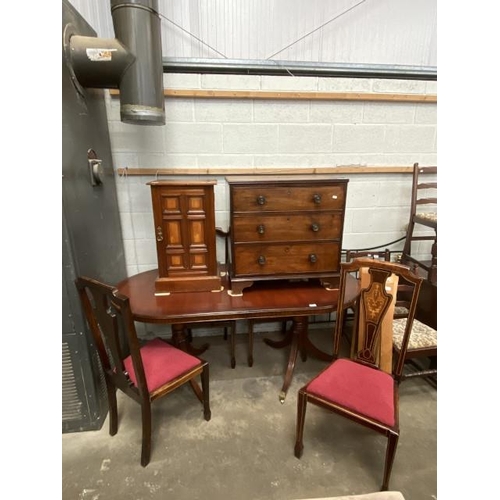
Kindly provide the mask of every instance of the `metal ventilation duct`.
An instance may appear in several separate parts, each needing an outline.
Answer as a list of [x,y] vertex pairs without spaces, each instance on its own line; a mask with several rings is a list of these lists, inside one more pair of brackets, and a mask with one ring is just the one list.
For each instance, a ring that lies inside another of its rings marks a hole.
[[158,11],[158,0],[112,0],[111,7],[114,28],[116,37],[135,55],[136,59],[125,72],[121,80],[120,85],[121,120],[128,123],[157,124],[163,125],[165,121],[161,37],[161,21]]
[[82,87],[97,88],[120,88],[120,109],[121,121],[132,124],[151,125],[165,125],[161,39],[161,21],[158,11],[158,0],[111,0],[111,11],[116,39],[103,39],[95,37],[79,36],[69,23],[64,30],[64,46],[66,53],[66,58],[75,87],[83,94]]

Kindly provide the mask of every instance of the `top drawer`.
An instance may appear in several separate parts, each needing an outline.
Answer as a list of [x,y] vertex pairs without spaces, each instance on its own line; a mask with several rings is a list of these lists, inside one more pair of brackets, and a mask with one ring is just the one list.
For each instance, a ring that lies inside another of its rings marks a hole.
[[309,185],[305,184],[284,186],[276,185],[243,185],[231,186],[231,203],[233,212],[266,211],[314,211],[338,209],[343,211],[345,204],[346,183],[332,183],[325,185]]

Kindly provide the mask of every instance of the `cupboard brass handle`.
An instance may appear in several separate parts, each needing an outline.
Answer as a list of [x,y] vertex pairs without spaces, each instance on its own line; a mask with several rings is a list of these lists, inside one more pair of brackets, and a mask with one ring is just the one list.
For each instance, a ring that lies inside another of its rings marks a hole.
[[315,223],[314,222],[311,226],[311,230],[314,232],[318,232],[320,228],[319,224]]
[[257,228],[258,235],[259,234],[264,234],[265,230],[265,226],[262,224],[260,224]]
[[156,229],[157,234],[156,238],[158,242],[159,242],[163,241],[163,237],[162,228],[163,227],[159,226]]
[[259,205],[264,205],[266,203],[266,199],[265,196],[261,195],[259,195],[256,200]]
[[315,194],[314,193],[313,200],[315,204],[320,204],[321,202],[321,198],[322,200],[321,194]]
[[309,260],[312,264],[313,263],[317,262],[317,258],[316,254],[310,254],[309,256]]
[[266,263],[266,259],[265,256],[262,255],[258,257],[258,262],[260,265],[264,265]]

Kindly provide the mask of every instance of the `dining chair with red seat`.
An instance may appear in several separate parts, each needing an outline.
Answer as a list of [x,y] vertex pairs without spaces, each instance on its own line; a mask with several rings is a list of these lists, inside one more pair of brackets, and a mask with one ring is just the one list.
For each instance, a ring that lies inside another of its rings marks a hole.
[[[117,433],[118,425],[116,390],[119,390],[140,404],[142,416],[142,441],[141,464],[144,468],[150,462],[151,450],[151,403],[168,394],[185,383],[189,382],[198,399],[202,402],[205,420],[209,421],[211,417],[209,401],[209,366],[207,362],[171,345],[158,337],[141,345],[138,339],[128,297],[121,294],[112,286],[87,277],[79,277],[74,281],[79,293],[85,316],[91,330],[105,378],[109,409],[109,431],[112,436]],[[201,390],[195,378],[199,376],[201,380]]]
[[[406,266],[370,258],[360,258],[341,265],[341,272],[338,305],[338,318],[335,324],[334,345],[334,361],[298,391],[298,397],[295,451],[296,458],[302,457],[305,416],[307,403],[312,403],[360,424],[386,436],[388,440],[381,490],[388,490],[389,482],[399,437],[398,379],[403,368],[405,353],[408,343],[422,280]],[[355,309],[356,337],[353,341],[356,347],[349,358],[338,358],[344,323],[343,318],[347,305],[344,301],[347,275],[362,272],[369,282],[361,288]],[[392,362],[392,322],[399,278],[413,287],[402,345],[402,355]]]

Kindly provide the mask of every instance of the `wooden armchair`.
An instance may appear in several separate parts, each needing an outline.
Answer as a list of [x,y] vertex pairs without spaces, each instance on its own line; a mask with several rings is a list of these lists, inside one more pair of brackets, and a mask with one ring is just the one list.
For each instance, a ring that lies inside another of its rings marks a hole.
[[[209,367],[208,363],[177,348],[158,338],[141,345],[138,340],[128,298],[118,293],[114,287],[86,277],[79,277],[75,281],[87,321],[92,332],[105,378],[109,408],[110,435],[116,435],[118,428],[116,389],[118,389],[138,403],[142,411],[142,442],[141,465],[145,467],[150,462],[151,448],[151,403],[168,394],[188,381],[203,406],[204,417],[208,422],[211,417],[209,402]],[[201,379],[202,390],[195,380],[198,375]]]

